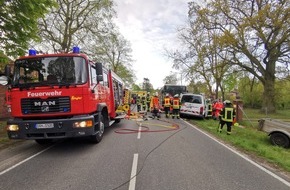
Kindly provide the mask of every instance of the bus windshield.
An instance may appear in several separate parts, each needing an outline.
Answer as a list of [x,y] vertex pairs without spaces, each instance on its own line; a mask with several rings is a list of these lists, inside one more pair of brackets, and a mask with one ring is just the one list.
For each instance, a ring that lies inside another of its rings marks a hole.
[[187,91],[187,87],[183,85],[177,85],[169,84],[165,84],[161,89],[161,93],[163,96],[167,94],[167,93],[171,96],[173,96],[177,94],[180,96],[180,94],[186,93]]

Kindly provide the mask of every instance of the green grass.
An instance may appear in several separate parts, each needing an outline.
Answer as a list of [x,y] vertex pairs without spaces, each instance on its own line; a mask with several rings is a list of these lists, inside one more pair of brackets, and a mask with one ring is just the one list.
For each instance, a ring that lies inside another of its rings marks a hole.
[[248,109],[248,108],[243,110],[243,119],[245,120],[249,119],[250,120],[257,120],[262,118],[266,118],[279,119],[286,121],[290,121],[290,115],[289,117],[290,111],[290,110],[277,110],[276,113],[271,114],[265,113],[260,112],[260,110],[254,109]]
[[[258,130],[258,119],[265,118],[265,115],[260,113],[259,110],[249,109],[244,110],[248,117],[252,121],[248,121],[246,117],[243,117],[243,121],[240,123],[240,127],[232,127],[232,135],[226,135],[226,127],[225,125],[222,133],[217,133],[218,121],[210,119],[200,120],[195,119],[191,119],[188,121],[194,124],[205,130],[218,138],[223,140],[226,143],[230,144],[234,146],[240,150],[248,154],[267,161],[267,162],[279,167],[286,171],[290,172],[290,148],[287,149],[272,145],[270,142],[269,136],[264,132]],[[267,118],[272,118],[284,120],[290,119],[290,110],[282,110],[284,111],[279,111],[275,114],[268,115]]]

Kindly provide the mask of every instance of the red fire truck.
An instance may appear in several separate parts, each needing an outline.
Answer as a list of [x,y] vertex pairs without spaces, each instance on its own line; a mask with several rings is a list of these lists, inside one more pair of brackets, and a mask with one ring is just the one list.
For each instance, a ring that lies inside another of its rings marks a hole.
[[[5,69],[6,76],[0,77],[1,84],[8,86],[6,101],[11,110],[11,118],[7,122],[7,131],[10,139],[32,139],[41,144],[50,142],[54,139],[78,137],[87,137],[95,143],[99,143],[102,139],[105,128],[111,125],[115,122],[119,122],[125,115],[115,111],[122,103],[124,84],[122,80],[112,71],[103,67],[102,63],[94,63],[88,59],[87,55],[80,53],[79,47],[74,47],[72,53],[36,54],[36,50],[29,50],[29,55],[21,57],[15,61],[13,68],[9,67]],[[12,68],[13,70],[13,75],[7,78]]]

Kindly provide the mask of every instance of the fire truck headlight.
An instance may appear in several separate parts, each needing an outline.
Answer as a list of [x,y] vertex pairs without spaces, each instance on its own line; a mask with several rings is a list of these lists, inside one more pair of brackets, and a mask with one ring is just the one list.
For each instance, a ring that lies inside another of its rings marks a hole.
[[19,130],[19,126],[14,124],[10,125],[7,125],[7,131],[18,131]]
[[83,121],[75,122],[74,125],[75,128],[79,128],[92,127],[93,125],[93,124],[92,120],[85,120],[87,121]]

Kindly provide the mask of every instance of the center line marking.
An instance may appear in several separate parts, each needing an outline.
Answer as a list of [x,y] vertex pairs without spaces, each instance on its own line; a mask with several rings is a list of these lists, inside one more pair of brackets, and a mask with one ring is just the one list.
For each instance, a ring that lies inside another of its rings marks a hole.
[[138,132],[137,139],[140,139],[141,137],[141,124],[140,122]]
[[138,158],[138,154],[136,154],[138,153],[134,154],[133,160],[131,173],[129,186],[129,190],[135,190],[136,182],[136,176],[137,168]]

